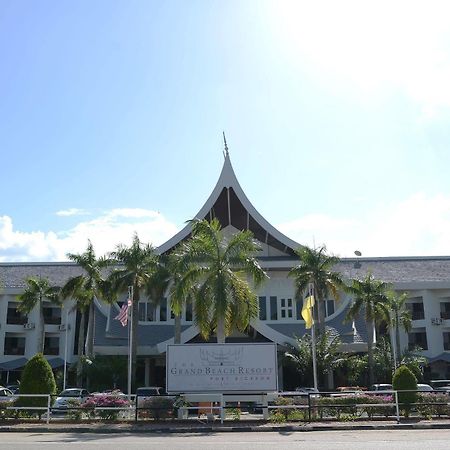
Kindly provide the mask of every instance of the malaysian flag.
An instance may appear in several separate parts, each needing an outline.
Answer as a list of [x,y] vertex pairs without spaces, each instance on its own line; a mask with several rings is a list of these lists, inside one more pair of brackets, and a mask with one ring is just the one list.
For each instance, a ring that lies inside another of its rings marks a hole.
[[115,320],[119,320],[123,327],[127,326],[128,320],[128,311],[132,304],[131,298],[127,300],[129,301],[123,303],[123,304],[119,313],[115,318]]

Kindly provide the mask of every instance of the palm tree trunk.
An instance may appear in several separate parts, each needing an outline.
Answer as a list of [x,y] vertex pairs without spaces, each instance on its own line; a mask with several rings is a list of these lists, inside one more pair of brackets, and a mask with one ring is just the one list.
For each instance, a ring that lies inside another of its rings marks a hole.
[[136,379],[137,359],[138,337],[139,303],[140,295],[139,291],[139,287],[134,282],[133,291],[133,300],[131,314],[131,337],[132,341],[131,350],[131,359],[132,363],[131,378],[132,392],[134,392],[136,387]]
[[95,310],[94,299],[92,299],[92,300],[89,307],[89,311],[88,326],[86,344],[86,355],[89,359],[93,358],[94,354],[94,332],[95,314]]
[[400,331],[398,321],[398,316],[395,328],[396,340],[397,359],[397,363],[400,363],[401,357],[400,335]]
[[181,342],[181,314],[177,315],[175,315],[174,322],[174,343],[176,344],[180,344]]
[[44,355],[45,334],[45,323],[43,309],[43,305],[42,296],[40,296],[39,303],[39,318],[38,345],[38,352],[40,352]]
[[216,332],[217,336],[217,343],[225,343],[225,319],[221,317],[220,316],[217,320],[217,328]]
[[81,317],[79,327],[78,345],[78,349],[77,353],[78,353],[77,376],[77,387],[83,387],[83,370],[82,357],[84,352],[85,330],[85,311],[81,311]]
[[368,347],[368,355],[369,377],[369,383],[370,385],[374,384],[374,374],[373,351],[373,346],[374,330],[374,326],[373,321],[366,321],[368,341],[367,343]]
[[324,334],[325,332],[325,307],[323,299],[318,295],[317,296],[316,300],[317,308],[318,325],[317,329],[318,333],[319,336]]

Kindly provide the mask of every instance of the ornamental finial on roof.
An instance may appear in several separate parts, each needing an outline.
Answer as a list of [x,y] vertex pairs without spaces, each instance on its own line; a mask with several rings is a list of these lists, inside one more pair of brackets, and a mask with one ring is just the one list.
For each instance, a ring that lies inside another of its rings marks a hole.
[[224,156],[225,158],[229,156],[229,153],[227,144],[225,134],[223,130],[224,147]]

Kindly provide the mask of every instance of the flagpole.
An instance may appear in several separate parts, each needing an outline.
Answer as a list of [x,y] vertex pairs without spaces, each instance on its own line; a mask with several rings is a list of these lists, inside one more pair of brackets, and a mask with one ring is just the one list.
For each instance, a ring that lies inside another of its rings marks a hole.
[[[314,306],[312,307],[312,311],[313,319],[311,329],[311,338],[312,352],[313,374],[313,379],[314,389],[318,391],[317,369],[316,343],[315,338],[315,330],[314,309],[315,303],[314,301]],[[309,295],[314,297],[315,292],[312,284],[310,284],[310,291]]]
[[[133,306],[131,302],[131,308],[130,319],[128,322],[129,325],[128,330],[128,384],[127,386],[128,400],[131,401],[131,385],[132,363],[132,356],[131,352],[133,335],[132,337],[132,328]],[[133,286],[129,286],[128,289],[128,300],[127,298],[128,306],[133,299]]]

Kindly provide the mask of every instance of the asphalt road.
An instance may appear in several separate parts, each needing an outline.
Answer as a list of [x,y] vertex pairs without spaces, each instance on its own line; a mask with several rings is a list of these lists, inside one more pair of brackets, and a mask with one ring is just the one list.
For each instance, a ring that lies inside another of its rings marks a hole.
[[301,448],[319,450],[342,449],[349,450],[353,449],[358,450],[366,449],[375,450],[391,449],[426,450],[450,449],[450,430],[387,430],[385,431],[340,431],[275,433],[277,432],[259,432],[239,433],[231,432],[196,434],[135,434],[125,433],[121,434],[73,433],[15,433],[10,432],[0,433],[0,449],[4,450],[57,449],[74,449],[74,447],[82,449],[108,450],[123,449],[129,450],[146,449],[161,449],[186,450],[209,449],[219,450],[284,449],[297,449]]

